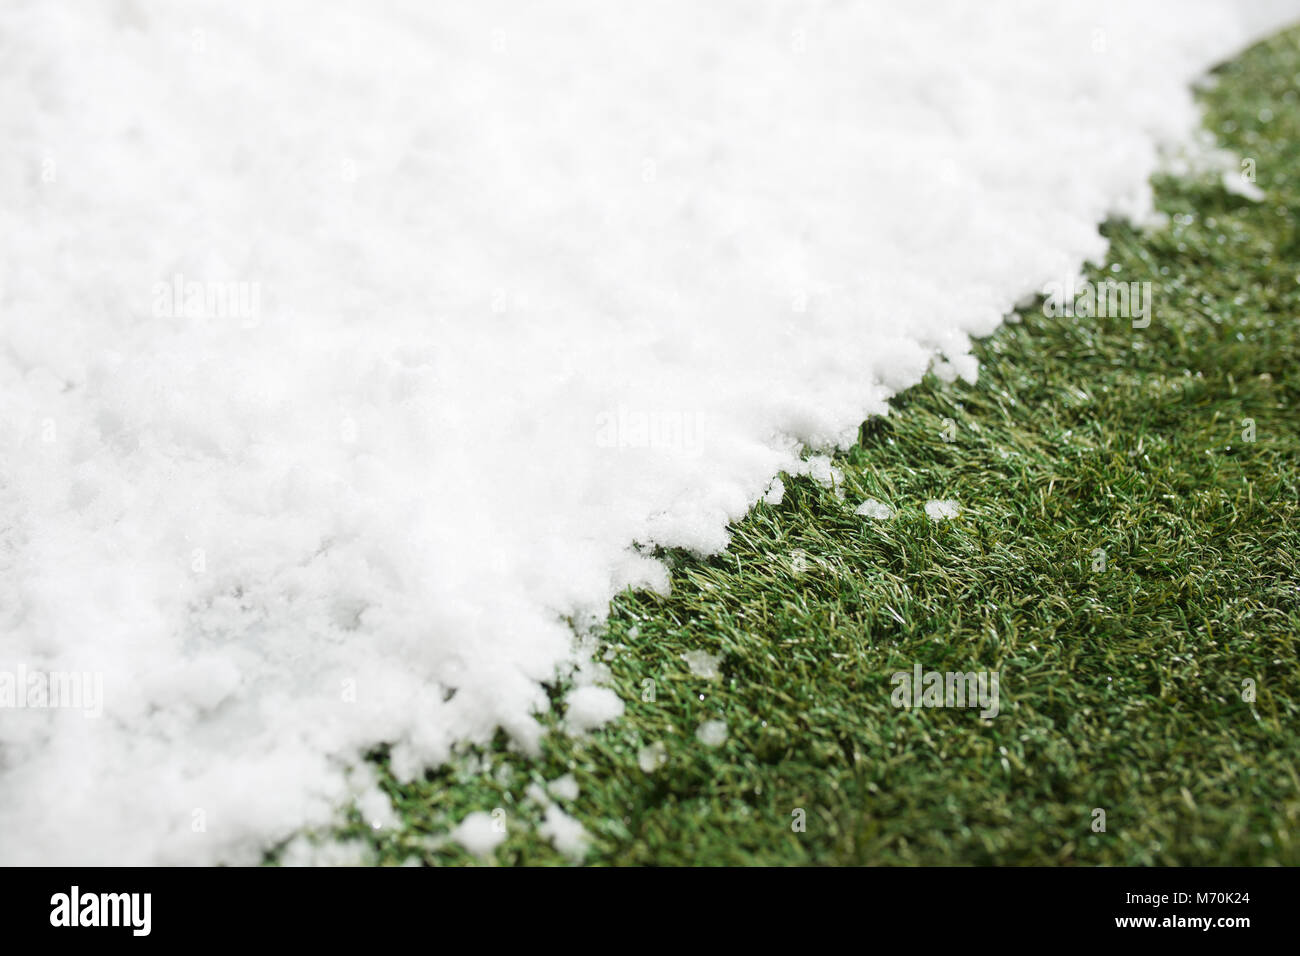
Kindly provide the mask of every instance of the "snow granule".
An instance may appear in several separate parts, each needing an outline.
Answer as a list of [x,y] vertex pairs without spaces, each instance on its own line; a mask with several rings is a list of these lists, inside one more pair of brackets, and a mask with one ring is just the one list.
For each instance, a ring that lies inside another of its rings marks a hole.
[[667,763],[667,750],[664,743],[657,741],[638,749],[638,765],[642,771],[648,774],[655,772]]
[[874,499],[868,499],[859,505],[855,512],[858,515],[878,520],[885,520],[893,517],[894,511],[890,506]]
[[594,729],[622,715],[624,711],[624,703],[612,689],[594,686],[585,686],[571,691],[566,698],[565,722],[572,729],[580,732]]
[[955,519],[960,513],[960,504],[953,500],[928,500],[925,505],[925,511],[930,520],[937,521]]
[[319,840],[303,835],[297,835],[279,853],[279,865],[286,867],[326,867],[369,866],[375,862],[374,851],[370,846],[359,840]]
[[579,787],[573,775],[567,774],[549,783],[547,787],[549,794],[554,798],[571,802],[577,799],[579,792]]
[[467,815],[449,834],[450,839],[459,844],[472,854],[481,858],[489,857],[492,853],[507,837],[506,829],[489,812],[475,811]]
[[541,834],[549,839],[555,848],[573,860],[578,862],[586,854],[589,844],[589,837],[582,824],[553,804],[547,807],[544,820],[538,829]]
[[719,666],[722,660],[721,655],[716,655],[700,650],[692,650],[682,654],[681,658],[686,662],[692,675],[707,679],[715,679],[720,676]]
[[728,736],[728,731],[726,723],[720,720],[713,720],[702,723],[696,730],[696,738],[706,746],[713,748],[721,746],[726,740]]

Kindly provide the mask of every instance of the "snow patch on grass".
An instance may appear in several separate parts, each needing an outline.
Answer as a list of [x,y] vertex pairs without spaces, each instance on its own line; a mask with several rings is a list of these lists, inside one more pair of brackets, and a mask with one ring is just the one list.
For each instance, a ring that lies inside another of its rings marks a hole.
[[696,730],[696,738],[706,746],[715,748],[720,746],[727,740],[728,730],[725,721],[717,720],[703,722]]
[[[597,622],[624,587],[668,588],[654,546],[713,553],[782,470],[842,487],[830,460],[801,454],[850,445],[861,422],[938,361],[939,375],[973,375],[968,339],[991,332],[1018,299],[1105,252],[1096,224],[1112,214],[1146,216],[1159,144],[1186,141],[1198,121],[1187,83],[1297,5],[1093,3],[788,7],[672,0],[645,8],[593,3],[360,6],[332,1],[6,6],[0,168],[5,273],[0,278],[0,668],[100,674],[103,718],[68,709],[13,709],[0,720],[0,863],[64,864],[257,862],[265,848],[352,805],[383,822],[382,806],[353,791],[346,771],[381,741],[403,780],[504,728],[524,752],[537,752],[548,683],[574,658],[570,621]],[[566,724],[590,730],[622,712],[614,693],[589,684],[568,696]],[[557,845],[577,846],[571,826],[547,812]]]
[[545,817],[539,828],[540,832],[551,841],[555,848],[576,862],[586,855],[590,842],[590,838],[584,827],[575,819],[567,814],[557,806],[552,804],[546,808]]
[[867,499],[855,509],[855,514],[877,520],[886,520],[893,517],[894,511],[891,507],[874,499]]
[[459,844],[469,852],[481,858],[489,858],[493,852],[506,838],[507,834],[504,826],[499,825],[490,813],[476,811],[467,815],[449,835],[450,839]]
[[925,513],[933,521],[951,520],[959,517],[961,509],[958,501],[946,500],[930,500],[925,503]]
[[680,656],[687,664],[693,676],[711,680],[720,677],[719,667],[723,657],[700,650],[692,650],[684,653]]
[[623,702],[614,691],[608,688],[592,686],[576,688],[566,698],[565,722],[572,729],[579,732],[592,730],[622,715],[624,708]]

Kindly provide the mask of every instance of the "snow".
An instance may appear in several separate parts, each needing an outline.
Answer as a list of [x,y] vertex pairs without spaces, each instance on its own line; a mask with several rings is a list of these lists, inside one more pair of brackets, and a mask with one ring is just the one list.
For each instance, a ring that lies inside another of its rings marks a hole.
[[591,839],[579,821],[567,814],[557,806],[553,804],[546,807],[544,819],[538,831],[552,842],[554,847],[575,861],[580,860],[586,853]]
[[1252,181],[1243,178],[1239,170],[1230,169],[1222,171],[1221,180],[1224,189],[1230,193],[1258,202],[1266,198],[1266,194]]
[[950,520],[958,517],[960,513],[960,506],[957,501],[946,499],[941,500],[930,500],[925,503],[924,509],[928,517],[934,521]]
[[843,480],[843,472],[834,466],[829,455],[809,455],[790,471],[796,474],[805,474],[824,487],[837,487]]
[[[354,795],[353,802],[365,822],[374,830],[391,829],[398,825],[399,818],[388,796],[379,788],[377,777],[372,771],[360,775],[360,779],[353,778],[350,782]],[[368,771],[369,765],[362,765]]]
[[547,791],[553,798],[570,802],[576,800],[579,795],[579,786],[572,774],[566,774],[547,784]]
[[320,867],[369,866],[375,863],[375,854],[369,846],[358,840],[334,841],[315,841],[299,834],[290,840],[280,852],[279,864],[286,867]]
[[[407,779],[504,727],[521,752],[537,751],[548,683],[587,655],[571,629],[597,626],[620,589],[668,586],[653,545],[713,553],[781,471],[839,482],[827,459],[803,463],[802,452],[850,445],[861,422],[932,366],[973,376],[968,337],[990,333],[1017,300],[1105,253],[1096,225],[1111,213],[1146,218],[1161,145],[1188,144],[1198,121],[1188,84],[1215,62],[1296,13],[1297,3],[919,3],[894,5],[672,0],[643,7],[583,0],[462,4],[123,0],[109,5],[6,3],[0,16],[0,537],[0,669],[100,674],[103,717],[50,708],[0,712],[0,864],[256,863],[264,849],[355,804],[384,824],[383,804],[356,792],[346,771],[379,741],[392,743],[392,772]],[[565,722],[581,731],[622,712],[614,694],[589,684],[569,695]],[[553,807],[546,822],[558,846],[581,842]]]
[[779,477],[774,478],[762,497],[762,500],[769,505],[779,505],[783,499],[785,491],[783,481]]
[[450,838],[472,854],[481,858],[490,857],[492,853],[507,837],[506,828],[495,820],[491,814],[481,811],[475,811],[466,815],[450,834]]
[[657,741],[639,748],[638,755],[638,765],[643,772],[647,774],[653,773],[667,764],[667,747],[662,741]]
[[579,687],[568,694],[566,700],[565,722],[572,729],[579,732],[592,730],[622,715],[625,706],[614,691],[608,688],[593,686]]
[[875,520],[886,520],[894,516],[894,511],[890,506],[874,499],[867,499],[860,504],[854,512],[858,515],[871,518]]
[[687,664],[689,669],[693,676],[711,680],[720,677],[719,669],[722,659],[721,655],[714,655],[702,650],[692,650],[684,653],[680,656]]
[[696,730],[696,738],[706,746],[714,748],[721,746],[727,740],[728,732],[725,721],[717,720],[703,722]]

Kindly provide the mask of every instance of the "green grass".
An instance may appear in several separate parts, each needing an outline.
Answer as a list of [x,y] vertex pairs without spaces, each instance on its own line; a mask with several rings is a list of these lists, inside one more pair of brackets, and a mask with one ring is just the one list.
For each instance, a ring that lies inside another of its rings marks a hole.
[[[1300,32],[1288,32],[1219,70],[1220,85],[1204,95],[1208,124],[1225,146],[1255,160],[1264,203],[1237,198],[1212,179],[1157,181],[1158,205],[1172,220],[1155,233],[1111,222],[1112,257],[1090,277],[1153,282],[1157,306],[1150,328],[1133,329],[1127,319],[1048,319],[1037,306],[979,345],[979,384],[926,382],[896,398],[891,416],[864,424],[859,445],[838,459],[846,500],[804,478],[788,478],[782,504],[757,506],[737,527],[728,553],[707,559],[672,552],[673,594],[623,593],[599,639],[627,716],[583,740],[552,734],[535,760],[511,752],[504,737],[411,785],[385,781],[404,822],[398,831],[373,833],[356,818],[343,832],[370,842],[383,862],[474,863],[457,846],[430,841],[472,810],[505,809],[510,834],[493,859],[500,864],[567,863],[536,830],[543,811],[528,787],[572,772],[582,792],[564,806],[591,834],[590,864],[1300,864],[1300,677],[1298,673],[1300,513],[1300,233]],[[895,709],[888,677],[917,663],[941,671],[998,670],[1002,713],[988,722],[969,709]],[[721,679],[694,678],[680,655],[694,649],[723,656]],[[921,509],[929,498],[956,498],[964,510],[956,521],[932,523]],[[894,506],[897,517],[879,522],[855,516],[853,506],[870,496]],[[695,740],[698,724],[725,719],[730,736],[715,750]],[[649,775],[637,766],[640,747],[663,742],[668,763]],[[1094,807],[1106,810],[1106,832],[1092,832]],[[795,809],[806,810],[806,832],[792,832]],[[1107,570],[1092,570],[1094,549],[1106,550]],[[1257,681],[1257,700],[1243,701],[1244,680]],[[944,418],[957,423],[956,441],[943,441]],[[1242,441],[1246,418],[1255,421],[1255,441]],[[803,573],[791,569],[796,550],[807,554]]]

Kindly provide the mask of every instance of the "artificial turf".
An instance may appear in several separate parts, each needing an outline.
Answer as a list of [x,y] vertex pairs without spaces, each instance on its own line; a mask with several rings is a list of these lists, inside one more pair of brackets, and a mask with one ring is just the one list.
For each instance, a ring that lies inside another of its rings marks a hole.
[[[1217,71],[1218,85],[1202,93],[1208,125],[1222,145],[1253,161],[1264,202],[1239,197],[1214,176],[1157,179],[1157,204],[1170,223],[1153,231],[1110,222],[1111,254],[1089,277],[1151,282],[1156,301],[1150,327],[1134,329],[1129,319],[1049,318],[1037,304],[978,345],[979,383],[944,383],[933,377],[895,398],[891,415],[864,423],[857,447],[835,457],[844,497],[808,478],[784,476],[784,500],[758,506],[735,528],[728,552],[708,558],[670,552],[672,595],[627,592],[616,599],[597,648],[628,713],[589,736],[549,735],[536,759],[512,752],[504,736],[409,785],[383,775],[402,825],[374,832],[356,814],[340,834],[369,842],[379,862],[472,863],[477,859],[440,837],[469,812],[502,809],[508,835],[489,860],[501,864],[569,863],[537,829],[544,812],[535,785],[572,773],[580,795],[557,801],[589,831],[591,864],[1300,864],[1300,570],[1300,372],[1300,233],[1300,30],[1266,41]],[[1002,709],[991,721],[968,708],[895,708],[890,675],[920,663],[927,671],[998,671]],[[695,677],[681,655],[702,650],[722,657],[718,679]],[[956,520],[932,521],[922,509],[928,499],[955,499],[963,509]],[[897,515],[880,521],[853,513],[866,497],[888,503]],[[696,739],[698,726],[725,720],[728,738],[715,748]],[[646,773],[637,756],[659,742],[667,762]],[[562,719],[563,681],[547,723]]]

